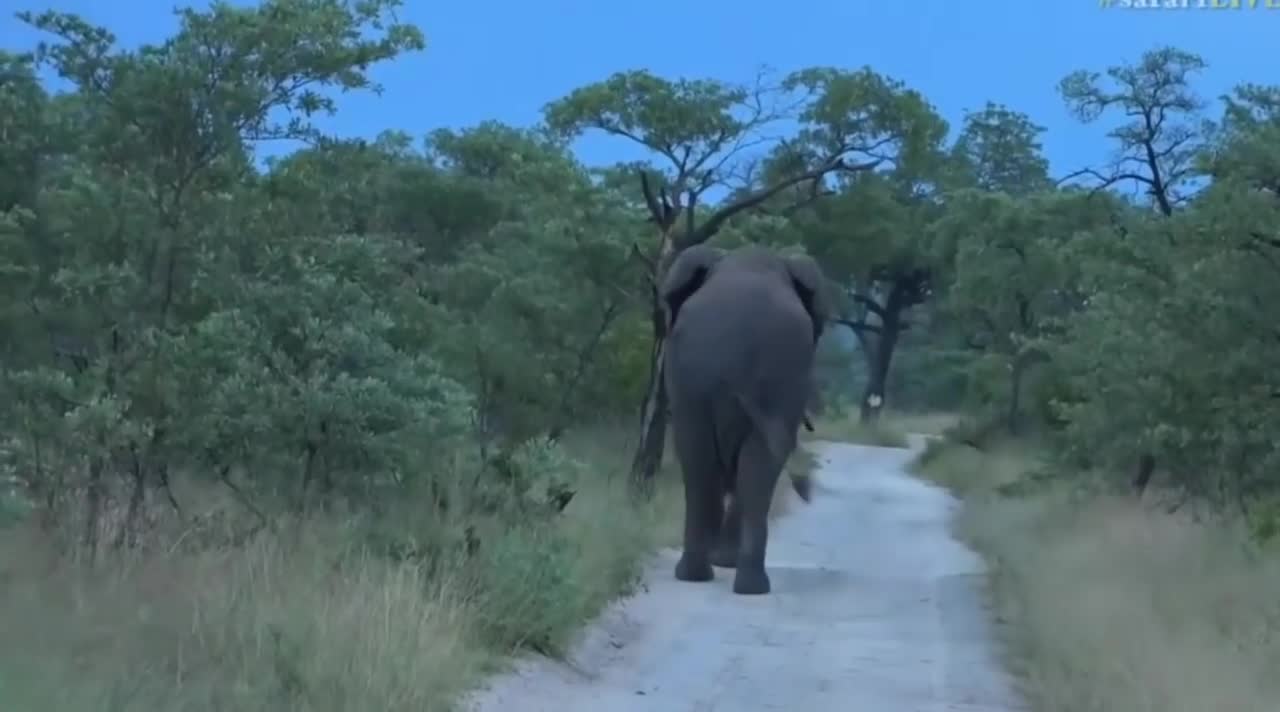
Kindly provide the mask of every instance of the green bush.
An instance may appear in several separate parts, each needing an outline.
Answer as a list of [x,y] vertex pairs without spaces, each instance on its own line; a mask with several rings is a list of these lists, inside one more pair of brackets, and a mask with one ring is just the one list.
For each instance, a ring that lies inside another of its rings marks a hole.
[[488,642],[501,649],[529,648],[549,655],[562,652],[568,634],[579,621],[583,592],[575,586],[572,544],[555,530],[537,526],[515,526],[484,544],[486,551],[478,568],[476,583],[477,623]]

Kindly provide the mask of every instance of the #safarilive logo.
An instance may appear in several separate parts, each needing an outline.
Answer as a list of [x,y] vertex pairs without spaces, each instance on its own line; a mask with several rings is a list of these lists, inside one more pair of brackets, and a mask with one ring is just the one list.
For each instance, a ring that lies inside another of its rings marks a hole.
[[1280,0],[1099,0],[1099,6],[1103,8],[1136,9],[1218,9],[1222,10],[1235,9],[1280,9]]

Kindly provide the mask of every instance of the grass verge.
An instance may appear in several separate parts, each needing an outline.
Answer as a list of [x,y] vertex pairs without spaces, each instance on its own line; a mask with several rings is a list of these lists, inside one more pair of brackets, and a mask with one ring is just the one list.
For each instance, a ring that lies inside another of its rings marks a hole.
[[[36,529],[25,525],[0,531],[0,639],[10,643],[0,647],[0,708],[10,712],[277,710],[320,712],[363,709],[414,712],[449,709],[458,695],[493,670],[519,645],[556,654],[579,626],[634,583],[645,555],[678,534],[681,511],[677,477],[665,476],[653,502],[639,506],[630,501],[625,482],[627,444],[618,433],[598,431],[567,438],[564,448],[585,466],[575,484],[578,494],[551,524],[522,526],[504,522],[466,522],[478,528],[480,545],[471,556],[388,554],[388,547],[371,546],[371,522],[335,515],[290,522],[245,544],[155,553],[88,570],[56,556]],[[458,534],[463,522],[426,522],[424,509],[386,516],[376,527],[411,541],[416,530],[438,536]]]
[[[414,712],[450,709],[459,695],[502,666],[518,647],[555,655],[563,651],[580,625],[634,585],[645,557],[657,547],[679,544],[683,504],[678,472],[669,462],[652,501],[638,506],[626,488],[630,443],[625,430],[604,428],[568,434],[561,444],[577,465],[573,500],[549,525],[509,520],[432,521],[426,504],[400,503],[372,520],[334,514],[290,521],[244,544],[180,547],[125,559],[114,558],[92,571],[57,555],[31,522],[0,530],[0,640],[21,642],[0,647],[0,709],[10,712],[134,710],[141,712],[204,712],[215,710],[326,712],[362,709]],[[812,455],[800,448],[787,467],[793,477],[808,477],[815,464]],[[791,485],[783,481],[778,487],[772,514],[781,515],[796,504]],[[473,554],[453,553],[448,544],[470,528],[480,543]]]
[[956,490],[966,503],[957,528],[992,563],[992,594],[1006,626],[1009,662],[1022,681],[1033,708],[1040,712],[1199,712],[1209,710],[1270,711],[1280,706],[1280,587],[1280,556],[1256,548],[1236,523],[1195,518],[1123,497],[1086,494],[1060,486],[1017,487],[1037,465],[1033,450],[1004,442],[983,453],[966,446],[947,442],[933,445],[918,463],[919,474]]

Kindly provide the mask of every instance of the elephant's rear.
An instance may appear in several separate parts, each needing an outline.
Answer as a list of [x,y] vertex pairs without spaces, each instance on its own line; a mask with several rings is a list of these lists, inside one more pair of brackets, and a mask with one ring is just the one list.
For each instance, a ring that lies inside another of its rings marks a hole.
[[814,355],[812,322],[803,305],[787,285],[765,281],[752,274],[720,276],[714,288],[700,290],[685,302],[667,343],[665,376],[674,412],[698,413],[714,424],[718,448],[735,453],[753,427],[775,431],[770,440],[794,438],[807,398]]
[[[774,285],[741,278],[741,285],[717,284],[718,289],[704,289],[691,296],[682,307],[679,318],[669,335],[667,346],[668,380],[673,397],[678,393],[688,397],[712,396],[729,384],[765,390],[752,395],[771,401],[778,395],[772,391],[787,388],[807,389],[815,351],[811,318],[798,298]],[[802,407],[807,396],[803,391],[797,395]],[[725,275],[724,281],[739,279],[737,275]]]

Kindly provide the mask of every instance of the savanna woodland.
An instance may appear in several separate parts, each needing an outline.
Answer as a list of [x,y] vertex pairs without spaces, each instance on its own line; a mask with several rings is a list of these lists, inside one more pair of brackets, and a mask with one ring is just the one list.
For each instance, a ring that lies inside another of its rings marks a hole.
[[[1202,59],[1169,47],[1055,78],[1063,101],[1112,148],[1113,161],[1054,177],[1039,147],[1043,128],[1015,108],[991,103],[950,127],[924,96],[872,67],[815,67],[738,84],[707,77],[660,77],[642,69],[617,73],[549,102],[536,127],[490,123],[414,136],[391,124],[372,141],[325,135],[313,120],[341,109],[341,93],[376,90],[369,69],[428,47],[421,30],[394,19],[398,0],[267,0],[256,6],[181,11],[178,31],[162,43],[122,49],[109,31],[58,11],[20,14],[48,40],[37,48],[0,48],[0,706],[7,710],[440,710],[517,648],[559,655],[579,624],[634,584],[644,555],[679,536],[678,475],[664,457],[667,403],[657,370],[665,333],[654,287],[675,254],[693,245],[758,243],[810,253],[824,266],[837,311],[822,341],[812,408],[815,420],[886,421],[907,410],[964,414],[922,461],[985,457],[1012,442],[1036,452],[1035,463],[981,497],[1002,502],[1053,495],[1071,504],[1025,518],[1030,532],[1124,506],[1179,524],[1121,529],[1102,550],[1125,546],[1158,561],[1049,586],[1029,580],[994,588],[1025,620],[1013,648],[1034,682],[1076,686],[1070,696],[1041,695],[1043,709],[1263,709],[1245,705],[1181,706],[1161,697],[1182,673],[1142,662],[1187,641],[1149,639],[1122,671],[1062,639],[1126,621],[1058,615],[1070,633],[1036,630],[1036,596],[1095,590],[1113,576],[1188,568],[1198,583],[1277,570],[1265,549],[1280,520],[1280,86],[1240,86],[1218,100],[1197,95]],[[1246,663],[1197,660],[1195,680],[1227,671],[1256,688],[1279,660],[1275,575],[1197,607],[1168,598],[1183,579],[1150,580],[1156,610],[1248,655]],[[569,146],[589,133],[642,147],[649,159],[626,165],[584,166]],[[1184,526],[1232,541],[1229,556],[1195,555]],[[1029,540],[1009,525],[987,549],[1027,576],[1001,542]],[[263,146],[284,140],[302,147],[266,160]]]

